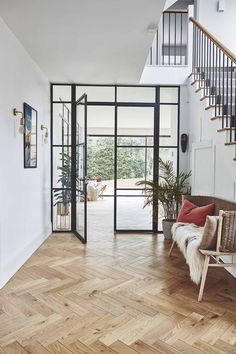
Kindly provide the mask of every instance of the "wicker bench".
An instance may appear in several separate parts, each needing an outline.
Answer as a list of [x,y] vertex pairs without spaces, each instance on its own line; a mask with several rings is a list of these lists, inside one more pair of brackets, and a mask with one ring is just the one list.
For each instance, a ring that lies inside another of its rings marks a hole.
[[[201,280],[200,288],[199,292],[198,301],[202,300],[206,279],[208,267],[236,267],[236,262],[233,258],[233,256],[236,256],[236,203],[231,202],[221,199],[215,197],[207,196],[191,196],[183,196],[183,200],[187,199],[196,205],[203,206],[211,203],[215,203],[215,215],[219,215],[219,220],[217,238],[216,249],[211,251],[207,250],[203,250],[199,249],[204,257],[204,265]],[[227,263],[222,261],[222,257],[226,255],[232,256],[232,263]],[[175,245],[175,240],[173,242],[170,249],[169,256],[170,256]],[[214,263],[209,263],[211,259]]]

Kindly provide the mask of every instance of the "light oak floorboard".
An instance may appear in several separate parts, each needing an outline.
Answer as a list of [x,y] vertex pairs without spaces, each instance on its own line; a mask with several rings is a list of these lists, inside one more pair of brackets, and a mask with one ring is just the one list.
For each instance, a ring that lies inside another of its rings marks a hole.
[[210,269],[207,278],[203,302],[197,303],[198,287],[190,281],[188,267],[177,248],[173,249],[172,258],[168,257],[170,242],[164,240],[162,235],[138,234],[120,234],[114,235],[111,229],[97,228],[89,231],[89,244],[83,245],[73,234],[53,234],[32,256],[0,292],[0,353],[65,354],[93,354],[97,353],[124,354],[186,354],[190,353],[197,354],[206,353],[223,354],[236,352],[236,280],[223,269]]

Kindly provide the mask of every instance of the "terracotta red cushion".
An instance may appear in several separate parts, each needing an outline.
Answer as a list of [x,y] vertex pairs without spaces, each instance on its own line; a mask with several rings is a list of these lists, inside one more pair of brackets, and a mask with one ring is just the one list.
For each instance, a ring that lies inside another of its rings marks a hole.
[[183,204],[182,208],[180,210],[177,218],[177,222],[180,222],[193,223],[198,226],[204,226],[204,225],[206,221],[206,217],[209,215],[213,215],[215,207],[215,205],[214,204],[210,204],[200,207],[197,206],[186,199]]

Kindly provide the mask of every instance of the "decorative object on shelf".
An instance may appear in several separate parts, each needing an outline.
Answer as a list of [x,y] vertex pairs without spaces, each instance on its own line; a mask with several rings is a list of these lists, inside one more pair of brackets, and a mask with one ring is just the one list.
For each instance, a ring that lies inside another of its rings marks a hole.
[[184,154],[186,152],[188,144],[188,135],[184,133],[185,134],[181,134],[181,150]]
[[[164,161],[161,159],[159,159],[159,181],[141,181],[137,182],[137,186],[144,186],[145,198],[144,208],[149,205],[153,205],[153,201],[157,202],[162,209],[164,219],[162,220],[163,232],[165,239],[172,239],[171,229],[176,220],[179,207],[182,201],[182,195],[190,193],[190,189],[189,185],[188,180],[191,175],[191,172],[187,173],[181,172],[177,175],[172,161]],[[153,209],[154,217],[157,218],[157,210]]]
[[18,116],[20,116],[20,126],[19,130],[21,134],[22,133],[23,135],[24,129],[24,121],[25,121],[23,112],[19,111],[17,108],[13,108],[13,115],[17,117]]
[[47,139],[48,137],[48,128],[42,124],[41,125],[41,130],[44,131],[45,130],[44,138]]
[[26,103],[24,103],[24,168],[36,168],[37,166],[37,111],[29,105]]

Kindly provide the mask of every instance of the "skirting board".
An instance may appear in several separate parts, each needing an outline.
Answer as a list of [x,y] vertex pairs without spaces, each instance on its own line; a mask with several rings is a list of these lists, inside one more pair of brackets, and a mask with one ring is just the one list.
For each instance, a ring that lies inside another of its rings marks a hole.
[[23,265],[51,234],[51,225],[47,227],[44,232],[34,238],[34,240],[29,244],[12,260],[6,265],[0,269],[0,289],[6,284]]

